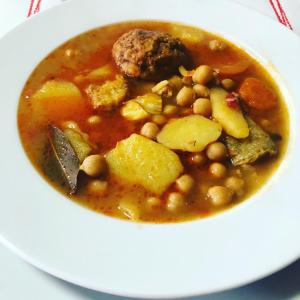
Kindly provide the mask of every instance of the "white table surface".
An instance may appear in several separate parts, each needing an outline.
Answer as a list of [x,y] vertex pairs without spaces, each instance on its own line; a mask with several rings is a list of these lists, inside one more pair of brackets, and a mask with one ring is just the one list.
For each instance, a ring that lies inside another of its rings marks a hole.
[[[103,300],[129,299],[100,293],[79,287],[55,278],[33,267],[20,259],[7,249],[0,245],[0,300]],[[191,298],[189,299],[207,300],[300,300],[300,260],[287,268],[267,278],[243,287],[221,293],[213,294],[206,296]],[[20,19],[24,18],[24,8],[28,4],[23,0],[0,0],[0,37],[17,24]],[[260,1],[256,0],[251,2],[253,6],[259,7]],[[237,2],[246,2],[238,0]],[[266,6],[266,0],[263,5]]]

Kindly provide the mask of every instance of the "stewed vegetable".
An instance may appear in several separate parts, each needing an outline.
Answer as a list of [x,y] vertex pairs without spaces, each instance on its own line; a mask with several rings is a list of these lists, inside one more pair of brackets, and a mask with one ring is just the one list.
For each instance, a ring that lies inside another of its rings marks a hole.
[[198,29],[178,24],[146,21],[117,24],[95,29],[72,39],[55,50],[40,63],[29,78],[21,95],[18,113],[18,122],[21,138],[26,152],[36,168],[57,188],[68,197],[92,209],[110,216],[138,221],[155,222],[177,222],[209,216],[232,206],[249,197],[266,182],[283,157],[288,139],[288,116],[283,99],[274,81],[261,65],[240,48],[221,38]]

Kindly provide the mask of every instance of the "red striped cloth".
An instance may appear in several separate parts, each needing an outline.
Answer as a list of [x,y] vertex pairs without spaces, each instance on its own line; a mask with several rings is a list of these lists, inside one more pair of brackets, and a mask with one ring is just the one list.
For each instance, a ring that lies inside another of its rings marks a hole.
[[279,22],[286,26],[292,30],[293,30],[293,28],[287,16],[284,8],[283,7],[283,6],[279,0],[269,0],[269,2]]
[[[295,9],[290,5],[287,4],[297,5],[297,8],[299,8],[297,17],[298,17],[300,21],[300,0],[232,0],[240,3],[257,9],[269,15],[272,15],[277,18],[278,21],[293,31],[294,23],[290,20],[288,16],[292,9]],[[51,6],[59,3],[65,0],[28,0],[28,5],[27,18],[37,13],[43,9],[45,9]],[[298,32],[300,35],[300,22],[299,20],[299,28]],[[291,9],[288,12],[287,6]],[[269,4],[266,6],[266,2]],[[266,11],[268,8],[269,12]]]
[[38,13],[40,10],[42,0],[30,0],[27,16],[28,17],[29,17],[33,14]]

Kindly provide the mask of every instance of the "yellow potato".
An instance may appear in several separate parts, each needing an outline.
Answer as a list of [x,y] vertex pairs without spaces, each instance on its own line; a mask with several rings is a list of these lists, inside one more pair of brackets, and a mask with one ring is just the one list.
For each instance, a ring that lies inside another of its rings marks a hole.
[[184,27],[183,29],[181,25],[174,25],[173,23],[170,33],[171,35],[182,40],[183,42],[192,43],[197,43],[195,44],[202,43],[205,39],[205,33],[197,28],[189,27]]
[[118,142],[117,146],[107,154],[106,158],[110,173],[128,182],[141,185],[148,190],[158,195],[162,194],[168,187],[183,171],[183,167],[178,156],[174,152],[159,144],[142,136],[133,133],[129,138]]
[[217,120],[222,126],[224,130],[227,134],[239,139],[248,137],[249,133],[249,128],[247,123],[244,117],[242,112],[238,109],[233,108],[229,107],[226,101],[226,96],[228,92],[221,88],[212,88],[210,95],[212,106],[212,114],[213,118]]
[[81,94],[80,90],[72,82],[56,79],[58,80],[50,80],[44,83],[40,89],[38,90],[31,96],[30,101],[32,106],[33,114],[34,118],[39,122],[44,123],[54,123],[59,122],[63,120],[71,119],[73,115],[82,109],[84,109],[85,101]]
[[222,129],[221,125],[204,117],[197,115],[189,116],[177,119],[165,125],[157,136],[157,141],[162,144],[171,149],[181,150],[191,152],[199,152],[203,150],[207,145],[215,141],[220,137]]
[[81,94],[79,88],[78,90],[77,86],[70,82],[63,80],[50,80],[46,82],[43,85],[32,97],[33,100],[41,100],[47,98],[60,98],[64,97],[68,98],[70,97],[75,98],[81,98]]
[[133,100],[129,100],[131,101],[126,102],[124,106],[121,109],[121,115],[128,120],[132,121],[136,121],[144,119],[148,117],[149,115],[143,108],[142,106]]
[[112,66],[109,64],[107,64],[103,66],[93,70],[86,74],[82,74],[75,76],[74,80],[76,83],[80,83],[85,81],[88,80],[97,80],[104,79],[112,74],[113,72]]

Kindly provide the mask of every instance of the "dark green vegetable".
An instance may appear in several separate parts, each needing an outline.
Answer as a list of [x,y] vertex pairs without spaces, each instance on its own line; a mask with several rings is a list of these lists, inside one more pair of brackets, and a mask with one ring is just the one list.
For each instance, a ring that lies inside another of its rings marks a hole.
[[63,180],[67,186],[71,194],[76,193],[77,183],[77,178],[80,166],[80,162],[78,157],[75,152],[70,143],[62,131],[57,127],[53,125],[48,125],[48,138],[50,145],[50,147],[53,153],[52,157],[56,162],[56,166],[58,167]]
[[225,136],[225,143],[228,149],[229,156],[231,157],[231,163],[235,166],[252,163],[264,156],[269,155],[275,155],[279,152],[276,145],[269,134],[267,133],[252,120],[248,117],[245,118],[247,122],[250,130],[249,135],[246,139],[236,139],[230,136]]

